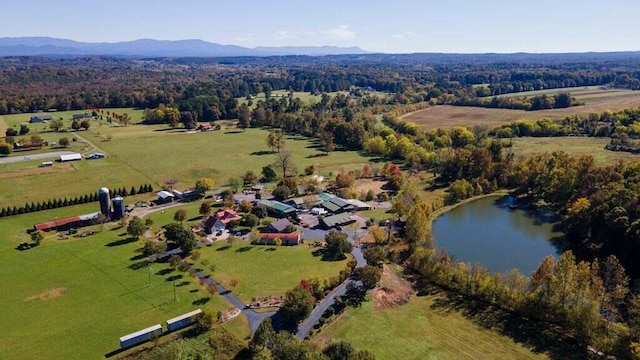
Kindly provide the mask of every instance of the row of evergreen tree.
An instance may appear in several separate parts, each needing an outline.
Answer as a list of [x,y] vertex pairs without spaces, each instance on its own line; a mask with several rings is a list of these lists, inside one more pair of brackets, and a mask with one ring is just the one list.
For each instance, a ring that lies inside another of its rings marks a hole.
[[[86,194],[82,196],[77,196],[73,198],[61,198],[35,203],[34,202],[28,203],[21,207],[8,207],[0,209],[0,218],[4,217],[52,209],[99,201],[99,197],[97,192],[89,194]],[[143,184],[138,187],[132,186],[130,190],[128,190],[124,187],[110,191],[110,196],[125,196],[153,192],[153,186],[150,184]]]

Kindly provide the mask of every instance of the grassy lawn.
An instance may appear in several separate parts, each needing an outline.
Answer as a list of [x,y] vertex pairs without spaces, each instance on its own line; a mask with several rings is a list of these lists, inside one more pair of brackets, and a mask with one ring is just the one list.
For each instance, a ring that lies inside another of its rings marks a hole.
[[[217,186],[225,185],[229,178],[240,176],[250,169],[259,175],[263,166],[274,163],[276,156],[268,151],[265,141],[268,131],[259,129],[249,129],[245,132],[234,130],[199,133],[187,133],[179,129],[175,130],[162,126],[133,125],[128,127],[98,127],[90,129],[91,135],[88,139],[107,152],[108,156],[122,164],[124,168],[131,168],[149,177],[157,184],[162,184],[169,176],[179,179],[179,188],[190,188],[199,177],[213,177]],[[293,153],[294,162],[300,173],[307,166],[314,164],[319,172],[325,174],[346,169],[361,168],[370,160],[356,152],[348,151],[335,151],[326,156],[317,156],[322,153],[316,149],[312,140],[297,136],[288,136],[286,148]],[[112,141],[101,141],[101,137],[112,135]]]
[[246,242],[236,243],[230,247],[224,242],[216,242],[213,246],[200,249],[202,259],[207,259],[210,264],[215,264],[216,268],[213,278],[227,288],[232,289],[229,282],[233,279],[238,279],[238,286],[232,292],[244,302],[250,302],[253,297],[268,295],[281,296],[301,282],[301,280],[316,277],[327,279],[337,275],[346,265],[346,260],[333,262],[327,261],[322,261],[320,256],[315,256],[311,253],[316,250],[305,245],[276,247],[259,245],[253,246]]
[[[0,354],[8,359],[26,359],[43,358],[76,359],[100,358],[119,347],[119,337],[197,308],[205,309],[213,312],[226,310],[231,306],[220,296],[211,296],[193,279],[186,274],[178,274],[163,264],[154,263],[148,268],[143,264],[144,259],[139,252],[141,241],[132,241],[123,236],[123,230],[109,226],[102,232],[95,226],[96,234],[83,238],[58,239],[54,233],[48,233],[41,246],[21,252],[14,249],[19,242],[29,240],[25,230],[37,222],[95,211],[96,204],[90,204],[0,219],[0,264],[0,277],[6,289],[0,299],[1,317],[6,328],[0,341]],[[249,335],[246,319],[239,317],[224,325],[243,338]],[[177,282],[175,302],[172,283],[167,279],[174,275],[183,275]]]
[[560,137],[538,138],[531,137],[529,138],[513,138],[513,151],[516,157],[526,158],[533,154],[545,152],[563,151],[574,156],[593,156],[598,163],[603,164],[611,164],[621,160],[624,161],[637,161],[640,157],[639,155],[625,152],[617,152],[606,150],[604,145],[608,144],[610,139],[606,138],[578,137]]
[[380,310],[375,310],[371,301],[364,303],[362,307],[350,309],[313,338],[315,342],[324,343],[331,339],[337,341],[348,341],[358,349],[366,349],[374,353],[378,359],[474,359],[546,359],[547,355],[534,353],[528,348],[497,332],[480,327],[456,310],[434,307],[437,300],[435,296],[413,297],[410,302],[402,306]]

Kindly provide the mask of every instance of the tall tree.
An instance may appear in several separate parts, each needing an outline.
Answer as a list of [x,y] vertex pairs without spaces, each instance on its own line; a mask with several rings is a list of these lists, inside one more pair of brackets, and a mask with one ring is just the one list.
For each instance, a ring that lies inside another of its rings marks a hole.
[[146,230],[146,227],[141,218],[137,216],[134,216],[129,222],[127,228],[127,233],[133,237],[138,238],[143,235]]
[[308,316],[313,309],[314,301],[312,294],[300,285],[299,285],[286,293],[284,303],[280,310],[281,313],[285,321],[291,325],[297,324]]
[[186,209],[180,209],[176,211],[174,215],[174,221],[179,222],[181,225],[187,218],[187,213]]
[[293,172],[296,173],[296,168],[293,161],[292,152],[287,150],[279,151],[276,156],[276,160],[275,165],[281,171],[283,180]]
[[202,197],[204,197],[205,193],[210,190],[213,189],[214,185],[214,180],[210,178],[200,178],[196,181],[195,186],[195,191]]
[[239,121],[238,126],[244,130],[242,131],[246,131],[246,129],[250,126],[251,116],[251,112],[249,108],[246,104],[245,105],[244,103],[239,106],[238,111],[238,117]]

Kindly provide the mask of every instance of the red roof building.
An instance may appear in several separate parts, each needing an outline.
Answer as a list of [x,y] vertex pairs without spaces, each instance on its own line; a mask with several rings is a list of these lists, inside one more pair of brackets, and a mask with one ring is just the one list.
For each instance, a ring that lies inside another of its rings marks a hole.
[[275,245],[275,239],[279,237],[282,241],[282,245],[298,245],[302,243],[301,233],[261,233],[260,236],[259,244]]
[[225,209],[215,213],[206,220],[204,226],[208,233],[214,233],[217,231],[224,230],[229,223],[233,221],[238,221],[243,218],[234,211],[235,210],[229,209]]
[[34,225],[34,229],[38,230],[47,231],[55,229],[65,229],[67,228],[85,226],[91,223],[91,221],[97,217],[101,213],[93,213],[91,214],[83,215],[64,218],[54,220],[37,224]]

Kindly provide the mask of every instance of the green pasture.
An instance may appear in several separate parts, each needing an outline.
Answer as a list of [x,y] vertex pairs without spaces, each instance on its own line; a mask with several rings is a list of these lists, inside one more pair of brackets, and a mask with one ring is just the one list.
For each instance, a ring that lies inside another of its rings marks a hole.
[[[321,256],[312,254],[318,248],[311,248],[304,244],[297,246],[279,246],[251,245],[246,241],[239,241],[230,246],[226,241],[220,241],[213,244],[213,246],[200,249],[202,259],[207,259],[210,264],[215,264],[216,269],[212,276],[217,281],[230,290],[243,301],[248,303],[255,297],[268,295],[281,296],[304,280],[315,277],[327,280],[338,275],[340,271],[346,267],[346,260],[338,261],[323,261]],[[238,284],[234,289],[230,284],[232,279],[238,280]],[[207,269],[205,273],[211,272]]]
[[[96,211],[96,203],[0,219],[0,279],[5,287],[0,300],[0,313],[5,329],[0,340],[0,357],[8,359],[91,359],[102,358],[119,347],[119,337],[155,324],[197,308],[214,312],[223,311],[232,306],[218,295],[213,296],[199,286],[199,282],[189,276],[169,269],[167,264],[154,263],[147,267],[140,252],[142,241],[129,239],[117,225],[108,225],[102,232],[98,226],[83,229],[97,231],[93,236],[62,239],[50,232],[40,246],[24,251],[14,249],[22,241],[29,241],[25,230],[32,227],[34,223]],[[224,325],[243,338],[249,335],[246,319],[239,317]],[[170,276],[180,277],[175,281],[177,300],[174,300],[174,290]]]
[[[164,125],[134,125],[127,127],[100,127],[92,128],[87,138],[106,152],[109,158],[121,164],[123,168],[130,168],[160,184],[170,177],[178,179],[178,188],[190,188],[199,177],[212,177],[215,181],[216,187],[226,185],[230,177],[238,177],[250,170],[260,175],[262,167],[275,162],[276,156],[266,145],[267,130],[257,129],[248,129],[244,132],[234,129],[198,133],[169,128]],[[292,152],[294,162],[300,174],[308,165],[315,165],[318,172],[324,174],[363,167],[370,159],[352,151],[335,151],[326,156],[316,148],[317,144],[313,140],[299,136],[287,136],[286,149]],[[107,136],[112,138],[108,141],[104,141]]]
[[549,358],[544,354],[536,353],[526,346],[500,334],[496,331],[482,327],[463,316],[461,311],[449,306],[439,306],[441,299],[436,296],[413,297],[408,304],[397,307],[376,310],[372,301],[366,302],[359,308],[350,308],[336,320],[324,328],[314,338],[314,342],[325,343],[330,340],[350,342],[354,347],[371,351],[379,359],[404,359],[408,360],[441,359],[468,359],[472,360],[489,359],[544,359]]
[[46,201],[50,199],[54,200],[58,198],[81,196],[85,194],[96,192],[100,187],[119,188],[124,187],[128,190],[133,186],[137,188],[141,185],[147,183],[153,183],[152,179],[123,164],[115,158],[108,156],[104,159],[92,160],[84,160],[66,163],[59,163],[55,162],[51,168],[39,168],[38,164],[42,161],[31,161],[24,163],[17,163],[0,165],[0,188],[4,190],[0,192],[0,206],[22,206],[26,203]]

